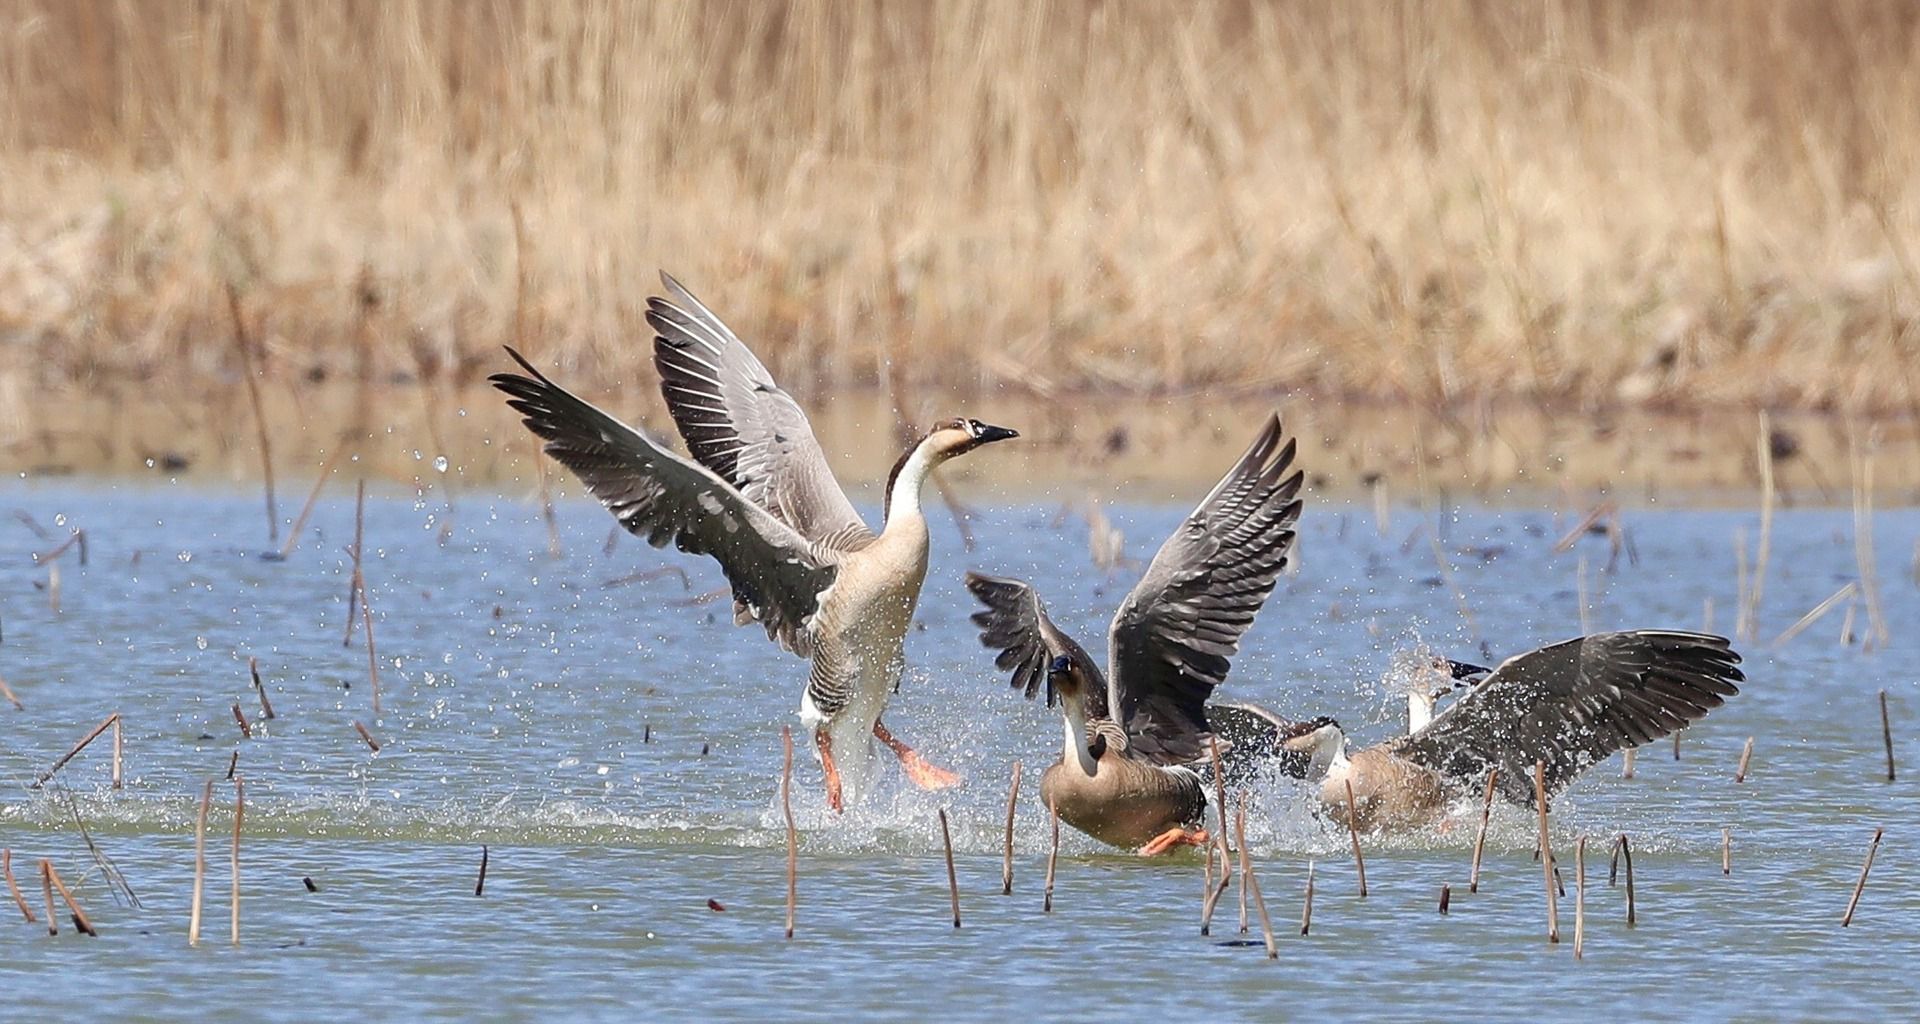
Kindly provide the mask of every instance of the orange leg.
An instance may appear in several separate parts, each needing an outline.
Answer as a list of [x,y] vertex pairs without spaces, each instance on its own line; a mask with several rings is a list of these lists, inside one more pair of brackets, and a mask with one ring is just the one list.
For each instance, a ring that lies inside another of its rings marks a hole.
[[958,785],[961,780],[956,774],[937,767],[928,762],[918,753],[892,735],[877,719],[872,729],[874,736],[891,749],[900,760],[903,770],[910,780],[923,789],[934,790]]
[[1162,855],[1181,845],[1202,846],[1209,842],[1210,836],[1204,829],[1190,831],[1180,826],[1167,830],[1141,848],[1138,852],[1141,857],[1149,857]]
[[824,771],[828,805],[836,813],[843,811],[842,788],[840,775],[832,756],[830,736],[823,730],[815,732],[816,740]]

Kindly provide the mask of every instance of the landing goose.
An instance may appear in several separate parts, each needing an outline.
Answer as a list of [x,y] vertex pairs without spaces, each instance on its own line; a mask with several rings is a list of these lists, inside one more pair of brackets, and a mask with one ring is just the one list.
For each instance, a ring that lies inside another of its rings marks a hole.
[[571,470],[626,528],[658,548],[672,541],[680,550],[717,559],[732,588],[736,623],[758,621],[782,647],[813,661],[799,710],[823,766],[828,804],[837,811],[869,789],[875,737],[891,748],[914,783],[931,789],[956,783],[957,777],[930,764],[886,729],[879,718],[903,671],[903,646],[927,568],[929,532],[919,504],[923,484],[934,467],[986,444],[1019,436],[1013,430],[962,417],[941,421],[902,454],[888,479],[883,528],[877,534],[864,523],[835,479],[804,413],[732,331],[670,276],[662,275],[671,298],[650,298],[647,319],[656,330],[655,359],[667,404],[695,460],[684,459],[550,381],[515,351],[508,350],[526,374],[502,373],[489,377],[551,456]]
[[1543,761],[1547,795],[1557,794],[1587,768],[1624,747],[1645,744],[1694,723],[1740,691],[1740,658],[1724,637],[1688,632],[1645,630],[1597,634],[1566,641],[1510,658],[1477,680],[1474,666],[1455,666],[1455,677],[1469,680],[1470,688],[1441,713],[1423,722],[1431,701],[1410,701],[1415,727],[1410,734],[1349,753],[1344,733],[1332,718],[1318,718],[1286,729],[1280,745],[1309,759],[1305,778],[1319,783],[1319,799],[1336,820],[1348,819],[1347,784],[1352,783],[1356,828],[1399,830],[1438,821],[1455,801],[1481,784],[1489,770],[1497,769],[1497,787],[1505,798],[1526,808],[1534,805],[1533,768]]
[[1111,621],[1108,676],[1078,644],[1052,623],[1037,593],[1027,582],[968,573],[967,586],[987,608],[973,616],[985,645],[999,651],[995,666],[1012,672],[1012,685],[1032,699],[1045,681],[1050,705],[1058,696],[1066,728],[1062,759],[1045,771],[1040,788],[1042,803],[1057,804],[1060,820],[1103,842],[1152,855],[1208,839],[1199,827],[1207,800],[1195,763],[1208,758],[1210,730],[1206,700],[1228,672],[1230,657],[1285,566],[1295,539],[1302,474],[1291,469],[1296,444],[1284,439],[1278,416],[1270,416],[1254,444],[1165,543]]

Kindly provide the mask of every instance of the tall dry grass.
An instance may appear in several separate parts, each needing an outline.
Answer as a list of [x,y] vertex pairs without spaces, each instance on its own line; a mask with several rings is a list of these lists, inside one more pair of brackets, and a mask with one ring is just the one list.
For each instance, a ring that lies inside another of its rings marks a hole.
[[544,360],[632,381],[649,355],[641,316],[655,267],[670,268],[752,340],[778,374],[802,388],[882,381],[891,358],[914,380],[954,387],[1289,388],[1445,403],[1518,394],[1566,399],[1916,408],[1920,375],[1920,5],[1884,0],[1339,3],[711,3],[0,0],[0,338],[36,381],[225,378],[238,371],[223,291],[240,289],[277,374],[471,376],[517,335]]

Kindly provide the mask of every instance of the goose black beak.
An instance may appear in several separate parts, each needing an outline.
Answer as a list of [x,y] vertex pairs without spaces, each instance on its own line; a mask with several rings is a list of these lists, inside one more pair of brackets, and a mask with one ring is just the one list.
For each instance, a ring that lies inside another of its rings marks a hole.
[[1453,661],[1449,659],[1442,659],[1449,674],[1455,680],[1466,681],[1490,674],[1492,670],[1485,667],[1468,663]]
[[977,437],[977,443],[984,444],[1020,437],[1019,431],[1009,428],[983,424]]

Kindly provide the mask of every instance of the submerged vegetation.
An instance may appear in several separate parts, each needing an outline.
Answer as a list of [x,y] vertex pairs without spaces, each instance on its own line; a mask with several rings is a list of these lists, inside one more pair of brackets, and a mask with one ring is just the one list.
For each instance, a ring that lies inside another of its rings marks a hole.
[[708,296],[796,390],[866,384],[1028,392],[1286,391],[1453,406],[1519,395],[1553,402],[1795,406],[1874,414],[1920,408],[1920,8],[1894,3],[1802,0],[1739,8],[1678,3],[1208,4],[893,5],[799,0],[744,5],[119,3],[0,0],[0,344],[32,353],[0,370],[0,422],[29,390],[113,380],[229,383],[244,370],[228,292],[247,310],[267,379],[475,380],[511,340],[547,364],[624,381],[646,378],[644,299],[662,265]]

